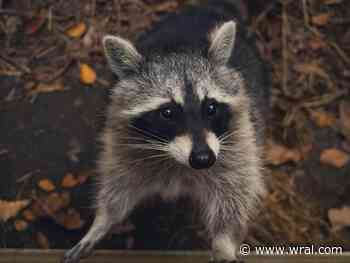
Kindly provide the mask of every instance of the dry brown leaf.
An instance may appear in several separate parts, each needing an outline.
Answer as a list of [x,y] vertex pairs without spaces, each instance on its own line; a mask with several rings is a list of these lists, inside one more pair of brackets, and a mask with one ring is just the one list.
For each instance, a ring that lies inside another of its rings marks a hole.
[[28,93],[30,96],[42,93],[48,93],[58,91],[62,91],[66,90],[66,89],[60,81],[56,81],[52,83],[40,83],[37,85],[31,88],[31,89]]
[[332,114],[323,110],[311,110],[309,111],[310,117],[315,124],[321,128],[334,126],[336,123],[336,117]]
[[18,230],[18,232],[26,230],[28,228],[28,224],[25,220],[17,219],[19,220],[15,220],[14,225],[17,232]]
[[78,24],[71,27],[66,31],[66,33],[69,37],[76,38],[80,38],[86,31],[87,27],[85,23],[81,22],[82,23],[78,23]]
[[51,180],[47,179],[43,179],[38,182],[38,184],[39,188],[47,192],[53,192],[51,191],[55,190],[55,186]]
[[50,248],[50,244],[48,239],[43,233],[39,232],[36,235],[36,239],[38,244],[40,248],[44,249],[48,249]]
[[323,13],[312,17],[312,23],[318,26],[323,26],[329,23],[330,20],[333,15],[333,13],[329,12],[327,13]]
[[0,221],[6,222],[9,219],[16,216],[20,210],[21,210],[27,206],[31,202],[28,200],[12,201],[8,201],[0,200]]
[[23,211],[22,214],[23,218],[27,220],[28,221],[35,221],[36,217],[36,216],[32,210],[28,209],[27,209]]
[[348,162],[350,160],[350,156],[346,153],[338,149],[334,148],[330,148],[323,151],[321,153],[320,159],[321,163],[333,166],[337,168],[341,168],[345,166]]
[[297,72],[305,74],[316,75],[328,80],[330,79],[329,76],[323,68],[322,69],[318,62],[313,62],[309,63],[300,63],[295,65],[294,68]]
[[333,230],[336,231],[341,229],[344,227],[350,226],[350,207],[346,206],[345,207],[339,208],[332,208],[328,210],[328,217],[331,224]]
[[165,12],[175,11],[178,7],[178,3],[175,1],[170,1],[172,2],[167,2],[154,5],[152,8],[154,12],[162,12],[167,11]]
[[97,78],[96,73],[89,65],[85,64],[80,64],[80,79],[82,83],[90,85],[94,83],[95,83],[96,79]]
[[65,175],[62,181],[62,187],[67,188],[72,188],[78,185],[79,183],[79,181],[70,173],[69,173]]
[[85,221],[81,219],[80,214],[74,209],[72,208],[68,210],[67,213],[59,213],[55,219],[57,223],[69,230],[78,229],[79,229],[84,226],[85,222]]
[[339,108],[340,124],[342,134],[346,137],[349,142],[350,142],[350,102],[346,101],[342,101],[339,105]]
[[298,150],[294,149],[290,149],[280,144],[275,143],[271,140],[270,139],[267,143],[266,150],[266,161],[270,164],[274,165],[278,165],[291,161],[295,162],[295,163],[300,161],[302,159],[302,155],[301,154]]

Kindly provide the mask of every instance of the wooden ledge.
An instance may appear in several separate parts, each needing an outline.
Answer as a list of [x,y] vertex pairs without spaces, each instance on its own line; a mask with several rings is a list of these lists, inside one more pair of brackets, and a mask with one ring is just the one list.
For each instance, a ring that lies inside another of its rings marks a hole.
[[[209,258],[209,253],[202,251],[168,251],[164,252],[160,251],[131,251],[97,250],[94,254],[87,259],[82,261],[82,263],[207,263]],[[59,263],[64,251],[65,250],[38,250],[16,249],[0,249],[0,263]],[[319,256],[302,255],[294,256],[261,256],[253,255],[242,257],[245,263],[350,263],[350,253],[343,253],[342,255],[332,256],[319,255]]]

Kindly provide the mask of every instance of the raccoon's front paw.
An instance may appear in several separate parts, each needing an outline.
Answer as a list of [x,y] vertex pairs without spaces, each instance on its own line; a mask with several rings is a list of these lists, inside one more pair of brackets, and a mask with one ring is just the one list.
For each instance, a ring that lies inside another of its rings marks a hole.
[[209,263],[244,263],[244,261],[242,260],[234,260],[230,261],[224,260],[218,260],[220,261],[216,260],[210,260]]
[[88,242],[86,243],[79,243],[71,249],[66,252],[63,257],[61,261],[61,263],[78,263],[80,259],[84,258],[90,255],[92,251],[93,247]]

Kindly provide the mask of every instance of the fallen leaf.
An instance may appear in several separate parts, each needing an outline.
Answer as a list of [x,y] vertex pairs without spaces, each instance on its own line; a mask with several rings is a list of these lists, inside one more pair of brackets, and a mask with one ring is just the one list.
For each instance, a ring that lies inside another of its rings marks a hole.
[[271,140],[270,139],[267,143],[266,148],[266,161],[271,164],[274,165],[279,165],[290,161],[295,162],[299,162],[302,158],[300,151],[299,151],[295,149],[290,149],[280,144],[275,143]]
[[328,210],[328,217],[331,224],[333,230],[336,231],[337,231],[345,227],[350,226],[350,207],[346,206],[345,206],[341,208],[332,208]]
[[80,215],[75,209],[71,208],[65,213],[62,212],[57,215],[55,219],[57,223],[69,230],[79,229],[84,226],[85,223],[86,222],[81,219]]
[[336,123],[336,117],[332,114],[323,110],[310,110],[309,113],[312,120],[317,126],[321,128],[334,126]]
[[55,186],[52,182],[51,180],[47,179],[43,179],[38,182],[38,184],[39,188],[47,192],[53,192],[51,191],[55,190]]
[[14,225],[17,232],[18,230],[18,232],[26,230],[28,227],[28,223],[24,220],[18,219],[20,220],[15,220]]
[[30,96],[42,93],[48,93],[58,91],[62,91],[67,90],[60,81],[56,81],[52,83],[40,83],[37,85],[31,88],[28,94]]
[[349,142],[350,142],[350,102],[346,101],[342,101],[339,105],[339,106],[340,126],[342,134],[346,137]]
[[321,153],[320,159],[321,163],[333,166],[337,168],[341,168],[345,166],[348,162],[350,160],[350,156],[346,153],[342,151],[335,148],[331,148],[323,151]]
[[96,77],[96,73],[89,65],[85,64],[80,64],[80,79],[82,83],[87,84],[92,84],[96,81],[97,75]]
[[23,218],[27,220],[28,221],[35,221],[36,217],[36,216],[33,212],[32,210],[28,209],[27,209],[23,211],[22,214]]
[[154,12],[162,12],[166,11],[167,12],[176,10],[178,6],[178,3],[175,1],[170,1],[172,2],[167,2],[154,5],[152,8]]
[[333,15],[333,13],[329,12],[327,13],[323,13],[312,17],[312,23],[318,26],[323,26],[329,23],[330,20]]
[[36,239],[38,244],[40,248],[45,249],[49,249],[50,247],[49,241],[47,237],[41,232],[38,232],[36,235]]
[[86,31],[87,27],[85,23],[81,22],[82,23],[78,23],[78,24],[71,27],[66,31],[66,33],[69,37],[76,38],[80,38]]
[[62,187],[67,188],[72,188],[78,185],[79,183],[79,181],[70,173],[69,173],[65,175],[62,181]]
[[29,200],[13,201],[8,201],[0,200],[0,221],[6,222],[9,219],[16,216],[20,210],[21,210],[27,206],[30,202]]

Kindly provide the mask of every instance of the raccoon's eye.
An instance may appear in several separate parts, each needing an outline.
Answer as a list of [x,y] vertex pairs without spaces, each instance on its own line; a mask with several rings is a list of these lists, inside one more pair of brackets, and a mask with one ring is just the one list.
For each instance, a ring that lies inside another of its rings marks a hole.
[[168,120],[172,119],[173,115],[173,111],[169,108],[165,108],[163,109],[162,109],[160,113],[162,118],[166,119],[167,120]]
[[213,102],[209,104],[207,108],[207,116],[211,117],[215,115],[217,111],[217,105]]

